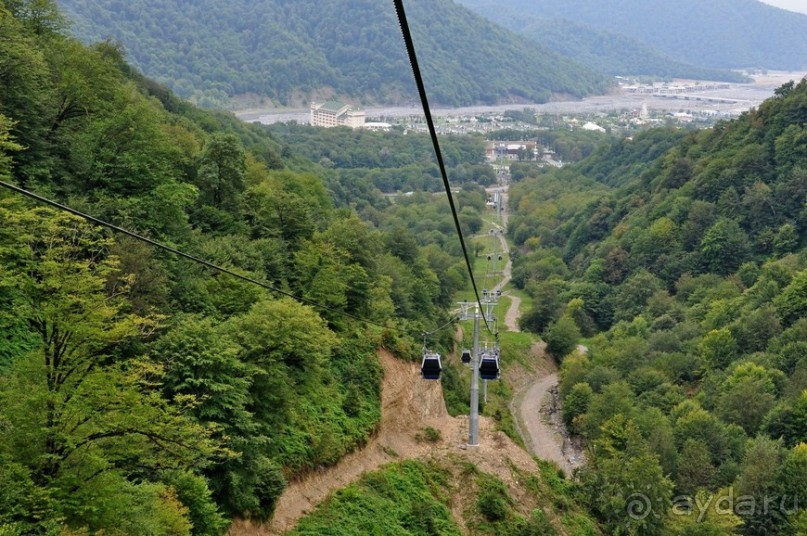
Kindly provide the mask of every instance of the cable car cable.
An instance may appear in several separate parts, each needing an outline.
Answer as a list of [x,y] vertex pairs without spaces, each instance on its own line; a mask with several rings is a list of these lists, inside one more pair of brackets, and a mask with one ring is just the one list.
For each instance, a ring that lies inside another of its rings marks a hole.
[[[92,223],[120,233],[158,248],[202,265],[208,268],[231,276],[244,281],[319,309],[341,315],[366,324],[403,333],[411,334],[411,332],[403,329],[381,324],[331,307],[306,298],[300,297],[253,278],[238,273],[147,237],[82,212],[7,182],[0,180],[1,186],[52,207],[72,214]],[[437,328],[436,332],[444,328]]]
[[[451,325],[460,318],[454,315],[448,322],[441,326],[431,331],[425,331],[422,333],[425,340],[425,337],[433,335]],[[424,344],[425,346],[425,341]]]
[[[443,158],[430,109],[414,46],[402,0],[394,0],[399,23],[403,36],[424,112],[438,164],[460,242],[468,271],[470,276],[476,300],[481,310],[484,310],[475,279],[473,273],[472,265],[463,235],[458,215],[451,191]],[[492,332],[484,313],[482,317],[487,329]]]

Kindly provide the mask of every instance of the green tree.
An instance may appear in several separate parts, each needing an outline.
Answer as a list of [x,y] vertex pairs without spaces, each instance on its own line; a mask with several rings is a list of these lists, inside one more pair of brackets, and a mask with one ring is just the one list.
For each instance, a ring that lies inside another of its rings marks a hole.
[[569,316],[563,316],[556,322],[549,326],[543,337],[546,342],[546,349],[555,359],[560,360],[566,355],[572,352],[575,348],[581,336],[580,331],[575,321]]
[[23,150],[22,146],[14,142],[9,133],[13,124],[5,115],[0,114],[0,178],[7,179],[10,173],[12,158],[11,154]]
[[244,181],[247,168],[245,151],[238,138],[233,134],[225,134],[217,133],[210,136],[203,147],[199,160],[197,175],[197,181],[201,194],[201,202],[216,208],[228,211],[239,211],[241,207],[241,197],[245,188]]
[[537,334],[541,333],[553,322],[559,318],[562,307],[557,284],[550,282],[542,282],[529,286],[528,290],[533,298],[533,306],[519,318],[519,329],[531,331]]
[[782,319],[785,325],[789,325],[798,319],[807,316],[807,269],[797,274],[790,283],[774,301],[777,312]]
[[[744,508],[738,504],[735,508],[736,513],[744,519],[744,532],[751,534],[763,534],[778,533],[781,526],[786,523],[785,512],[779,508],[778,478],[786,453],[780,442],[763,436],[749,440],[743,459],[742,470],[736,481],[735,492],[738,496],[753,497],[753,502],[746,500]],[[772,498],[775,502],[776,508],[763,508],[758,505],[764,505],[766,499],[770,505]]]
[[685,443],[678,460],[678,465],[676,473],[676,488],[681,493],[690,496],[694,496],[698,489],[704,488],[708,490],[711,486],[716,473],[715,467],[712,465],[710,453],[706,445],[699,441],[688,439]]
[[190,420],[183,410],[192,398],[163,399],[159,387],[163,369],[145,359],[120,360],[115,351],[119,344],[145,336],[155,329],[155,320],[126,313],[126,282],[110,287],[111,276],[117,269],[117,260],[105,254],[111,242],[98,231],[75,218],[44,209],[25,210],[17,204],[14,209],[0,208],[4,248],[0,257],[0,290],[13,314],[29,323],[35,346],[15,359],[9,373],[0,377],[0,405],[3,419],[11,425],[0,430],[0,453],[29,473],[31,484],[53,499],[52,507],[71,527],[87,526],[94,530],[143,526],[159,532],[190,533],[185,510],[170,488],[160,482],[163,470],[199,467],[215,452],[207,431]]
[[711,331],[704,336],[699,346],[700,357],[710,369],[719,368],[724,368],[738,357],[738,349],[737,344],[728,329],[721,329]]
[[799,244],[799,235],[795,226],[789,223],[784,223],[778,230],[773,243],[774,252],[779,255],[783,255],[795,251]]
[[15,159],[17,163],[16,178],[23,185],[35,179],[44,179],[49,176],[54,159],[54,155],[50,153],[51,146],[48,137],[49,129],[50,105],[54,97],[51,91],[53,86],[49,74],[49,68],[41,49],[16,18],[3,13],[0,17],[0,35],[5,36],[0,42],[0,71],[3,75],[0,85],[0,114],[5,115],[8,121],[4,128],[10,129],[10,136],[19,144],[21,149]]
[[55,1],[51,0],[6,0],[5,4],[16,18],[21,21],[36,35],[44,35],[57,33],[64,29],[65,25],[65,20],[63,16],[59,11]]
[[749,435],[753,435],[759,428],[764,418],[776,402],[776,389],[771,377],[764,368],[750,363],[747,363],[739,366],[726,381],[721,390],[721,394],[717,401],[717,412],[725,421],[740,425]]
[[575,423],[576,419],[587,411],[592,398],[594,395],[593,391],[587,383],[583,382],[574,385],[569,393],[563,400],[563,419],[567,426],[575,430],[579,428]]
[[780,402],[765,418],[764,429],[770,436],[776,439],[782,439],[787,446],[794,446],[807,438],[807,389],[796,398]]
[[614,309],[614,316],[615,320],[622,320],[631,321],[645,309],[648,301],[655,293],[663,288],[663,283],[656,277],[646,270],[643,269],[638,271],[618,287],[612,298]]
[[781,504],[785,505],[785,508],[791,510],[788,514],[788,522],[797,535],[804,527],[804,515],[805,509],[801,502],[807,494],[807,443],[801,442],[790,450],[781,467],[778,483],[782,499]]
[[657,535],[662,533],[665,517],[671,503],[672,484],[663,474],[657,457],[651,453],[634,422],[618,414],[602,426],[600,437],[593,444],[589,463],[580,475],[582,488],[590,506],[602,521],[608,534],[621,535]]
[[735,220],[723,217],[719,219],[705,234],[701,243],[700,250],[709,270],[719,274],[726,275],[735,271],[745,261],[749,248],[748,238]]

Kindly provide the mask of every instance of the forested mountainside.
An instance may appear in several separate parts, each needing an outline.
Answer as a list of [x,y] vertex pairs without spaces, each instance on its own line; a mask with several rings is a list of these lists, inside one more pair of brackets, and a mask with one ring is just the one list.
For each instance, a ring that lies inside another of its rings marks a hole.
[[[313,468],[330,464],[365,442],[378,424],[380,369],[376,352],[381,345],[410,358],[415,347],[410,335],[446,323],[451,295],[468,284],[458,252],[438,242],[451,217],[434,202],[411,208],[400,217],[371,184],[347,177],[323,181],[320,167],[258,125],[245,125],[229,114],[200,111],[130,68],[110,42],[87,47],[62,33],[60,16],[53,2],[0,2],[0,178],[170,245],[319,306],[315,307],[177,257],[0,188],[0,534],[223,534],[232,516],[267,519],[286,482]],[[468,186],[460,199],[466,225],[474,226],[485,203],[484,191]],[[340,197],[340,179],[354,189]],[[434,226],[415,238],[414,226]]]
[[[696,0],[575,0],[560,2],[545,0],[460,0],[464,4],[507,27],[528,35],[527,27],[538,19],[563,19],[603,31],[637,40],[668,55],[672,59],[705,68],[759,68],[793,70],[804,69],[807,65],[807,15],[782,10],[754,0],[718,0],[707,2]],[[545,45],[563,52],[561,44],[553,46],[547,41]],[[569,38],[573,41],[579,32],[574,32]],[[589,36],[583,42],[593,38]]]
[[[534,17],[530,24],[522,25],[527,17],[512,19],[500,8],[489,10],[489,17],[497,16],[497,22],[516,31],[542,45],[574,59],[593,70],[610,75],[636,75],[703,80],[713,80],[737,82],[745,80],[743,76],[733,71],[698,67],[673,60],[668,55],[637,40],[604,30],[598,30],[590,26],[561,19]],[[511,23],[517,24],[521,29],[511,27]]]
[[[312,99],[334,95],[363,103],[405,103],[417,98],[393,4],[368,0],[352,2],[297,0],[166,2],[139,0],[133,2],[60,0],[75,33],[88,43],[108,38],[123,43],[129,60],[146,74],[166,84],[179,95],[206,105],[224,105],[230,96],[253,94],[284,104],[303,104]],[[447,105],[520,101],[543,102],[555,93],[583,96],[604,91],[606,82],[598,75],[567,58],[497,26],[449,0],[415,0],[405,4],[432,102]]]
[[[563,360],[560,387],[565,422],[590,443],[590,460],[579,476],[582,496],[611,534],[804,534],[807,527],[807,267],[807,80],[782,86],[773,98],[738,119],[701,132],[656,130],[608,144],[584,161],[561,170],[543,171],[524,165],[515,165],[510,199],[514,212],[509,229],[519,248],[513,271],[514,282],[533,296],[535,306],[522,317],[522,327],[543,334],[552,353]],[[715,511],[714,504],[720,499],[730,510]],[[574,351],[582,336],[588,352]],[[633,500],[640,513],[625,513]]]

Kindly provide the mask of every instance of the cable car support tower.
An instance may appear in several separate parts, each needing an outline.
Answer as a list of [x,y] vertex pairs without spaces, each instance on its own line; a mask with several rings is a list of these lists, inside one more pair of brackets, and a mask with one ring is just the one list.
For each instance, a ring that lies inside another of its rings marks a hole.
[[[487,343],[485,352],[481,352],[480,341],[480,320],[486,319],[489,321],[494,320],[493,310],[498,301],[498,293],[489,292],[483,289],[482,304],[485,309],[484,314],[480,309],[478,302],[462,302],[458,303],[460,310],[459,320],[464,321],[473,319],[474,323],[473,342],[473,350],[470,356],[470,365],[472,369],[472,376],[470,392],[469,433],[468,447],[478,447],[479,443],[479,382],[480,378],[484,380],[486,389],[486,384],[488,379],[494,380],[499,378],[499,360],[498,333],[494,333],[497,340],[492,350],[488,352]],[[467,359],[468,351],[463,349],[463,362]]]

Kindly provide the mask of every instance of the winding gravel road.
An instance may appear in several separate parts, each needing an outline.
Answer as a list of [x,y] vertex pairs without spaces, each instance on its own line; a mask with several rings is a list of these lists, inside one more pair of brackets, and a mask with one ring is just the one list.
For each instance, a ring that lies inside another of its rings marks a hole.
[[[517,393],[512,402],[510,408],[515,417],[519,431],[530,452],[542,459],[554,462],[569,475],[586,460],[583,451],[569,435],[561,418],[558,391],[559,378],[556,365],[545,353],[545,343],[538,343],[531,350],[541,356],[544,364]],[[520,315],[521,298],[510,293],[505,293],[512,301],[506,313],[504,322],[508,331],[519,332],[518,319]],[[512,262],[509,257],[503,271],[503,277],[493,290],[503,289],[510,281],[512,274]],[[502,190],[503,207],[502,222],[506,226],[509,214],[509,201],[506,186]],[[501,232],[497,235],[501,241],[502,251],[507,251],[508,247],[504,232],[506,228],[500,227]]]

